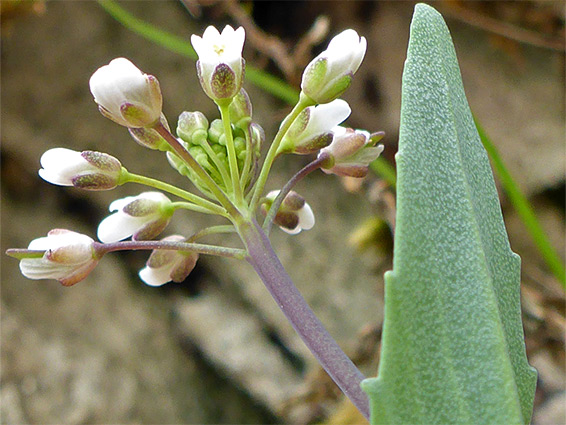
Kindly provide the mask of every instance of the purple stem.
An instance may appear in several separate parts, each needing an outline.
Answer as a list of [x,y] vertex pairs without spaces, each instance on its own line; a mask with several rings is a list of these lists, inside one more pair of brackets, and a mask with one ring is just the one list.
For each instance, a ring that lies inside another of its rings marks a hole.
[[367,395],[361,390],[360,383],[365,377],[356,367],[326,330],[293,283],[273,250],[269,240],[257,222],[253,221],[240,226],[240,234],[248,250],[248,262],[252,265],[279,306],[298,334],[326,371],[334,381],[365,417],[369,421],[369,404]]
[[196,252],[202,254],[216,255],[225,257],[236,258],[245,258],[244,251],[240,249],[195,243],[185,242],[163,241],[152,241],[127,241],[103,244],[95,242],[93,246],[94,250],[102,257],[105,253],[126,250],[152,250],[157,249]]

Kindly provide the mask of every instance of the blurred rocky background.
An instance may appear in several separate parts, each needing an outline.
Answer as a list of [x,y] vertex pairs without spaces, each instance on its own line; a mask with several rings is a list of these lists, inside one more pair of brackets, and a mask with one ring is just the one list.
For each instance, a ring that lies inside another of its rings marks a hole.
[[[250,267],[242,262],[201,256],[197,268],[184,283],[149,289],[136,276],[148,256],[144,253],[109,254],[85,282],[67,289],[52,281],[30,281],[20,275],[16,260],[1,256],[1,422],[8,424],[85,424],[310,423],[323,420],[339,424],[361,422],[294,333]],[[93,236],[111,200],[143,191],[141,187],[125,186],[110,192],[92,193],[52,186],[38,178],[39,158],[46,149],[61,146],[77,150],[94,149],[117,156],[129,170],[182,185],[185,181],[171,169],[163,155],[139,147],[122,128],[99,115],[88,88],[89,75],[115,57],[124,56],[160,80],[164,96],[164,111],[173,127],[182,110],[201,110],[210,118],[218,113],[199,87],[193,61],[148,42],[112,19],[96,2],[60,2],[1,1],[1,72],[2,248],[23,247],[52,228],[68,228]],[[565,121],[564,116],[564,3],[556,1],[492,2],[435,2],[452,31],[470,104],[530,201],[556,248],[564,256]],[[188,40],[192,33],[201,33],[207,25],[244,25],[248,36],[245,51],[246,60],[297,85],[303,67],[338,32],[350,26],[368,38],[368,53],[351,89],[344,96],[353,108],[350,126],[387,132],[385,156],[392,164],[397,145],[401,75],[414,2],[254,2],[188,1],[130,1],[119,3],[136,16]],[[360,184],[320,174],[312,175],[298,187],[316,212],[317,226],[292,238],[275,229],[272,243],[293,279],[331,333],[369,376],[376,373],[383,300],[383,272],[391,268],[391,230],[394,214],[394,191],[374,174]],[[547,268],[503,192],[501,198],[513,250],[523,259],[523,306],[528,356],[539,372],[534,424],[564,424],[566,412],[564,337],[566,328],[563,290]],[[264,125],[269,140],[289,107],[247,83],[254,107],[254,120]],[[276,189],[307,160],[301,156],[278,161],[268,189]],[[194,232],[209,218],[189,213],[176,215],[167,233]]]

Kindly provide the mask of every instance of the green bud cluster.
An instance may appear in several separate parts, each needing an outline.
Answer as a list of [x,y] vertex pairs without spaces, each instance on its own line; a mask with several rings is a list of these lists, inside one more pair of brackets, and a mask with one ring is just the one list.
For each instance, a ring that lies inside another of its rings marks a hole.
[[[216,119],[209,123],[206,117],[200,112],[185,112],[179,116],[177,131],[178,139],[193,157],[208,173],[221,188],[229,191],[232,184],[228,181],[230,173],[225,130],[222,120]],[[264,139],[264,133],[260,126],[251,122],[251,118],[247,118],[241,113],[233,116],[237,119],[236,123],[232,122],[231,128],[239,174],[241,177],[244,189],[248,187],[254,181],[262,143]],[[196,175],[176,154],[169,152],[168,157],[171,164],[178,172],[187,177],[200,189],[207,193],[207,190]]]

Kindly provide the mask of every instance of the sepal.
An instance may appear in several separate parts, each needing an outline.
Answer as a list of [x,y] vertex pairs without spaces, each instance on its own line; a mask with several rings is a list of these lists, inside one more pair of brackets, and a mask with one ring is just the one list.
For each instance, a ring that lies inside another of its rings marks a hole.
[[[169,150],[169,145],[165,139],[155,130],[152,128],[147,128],[142,127],[138,128],[128,128],[128,130],[133,139],[139,144],[143,146],[154,150],[165,151]],[[169,131],[170,127],[164,114],[162,112],[160,119],[161,124]]]

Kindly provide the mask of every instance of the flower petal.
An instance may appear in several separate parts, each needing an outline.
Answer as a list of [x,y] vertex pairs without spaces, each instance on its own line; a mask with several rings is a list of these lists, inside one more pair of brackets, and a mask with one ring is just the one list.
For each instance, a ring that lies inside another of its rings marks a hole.
[[304,230],[308,230],[312,228],[315,223],[315,219],[314,214],[309,204],[305,202],[304,207],[297,211],[299,218],[299,227]]
[[172,280],[170,275],[173,268],[176,264],[168,264],[159,268],[152,268],[147,266],[140,270],[139,276],[147,285],[152,286],[160,286]]
[[147,222],[146,217],[133,217],[117,212],[104,219],[98,226],[97,235],[100,241],[104,243],[113,243],[128,238]]

